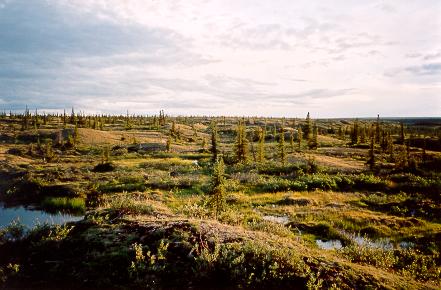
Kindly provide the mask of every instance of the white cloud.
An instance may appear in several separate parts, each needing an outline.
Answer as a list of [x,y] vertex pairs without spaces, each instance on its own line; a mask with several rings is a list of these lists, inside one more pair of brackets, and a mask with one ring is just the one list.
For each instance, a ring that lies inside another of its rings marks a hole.
[[0,96],[6,109],[23,108],[25,104],[55,109],[74,105],[83,109],[123,112],[127,109],[149,113],[163,109],[176,114],[238,114],[303,116],[308,110],[322,117],[342,116],[409,115],[441,115],[439,67],[441,47],[441,2],[433,0],[419,1],[336,1],[242,0],[176,0],[172,1],[116,0],[0,0]]

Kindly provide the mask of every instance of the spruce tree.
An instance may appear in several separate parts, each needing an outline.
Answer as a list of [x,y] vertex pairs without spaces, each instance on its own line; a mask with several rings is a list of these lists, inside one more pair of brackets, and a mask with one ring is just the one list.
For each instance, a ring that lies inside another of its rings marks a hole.
[[307,114],[306,121],[306,123],[304,127],[303,134],[304,132],[304,139],[309,141],[311,137],[312,129],[310,115],[309,111]]
[[404,125],[402,121],[400,123],[400,144],[403,145],[404,145],[405,141],[405,138]]
[[236,161],[239,162],[246,162],[248,157],[248,141],[246,135],[246,129],[245,125],[241,122],[239,121],[236,131],[236,141],[235,145]]
[[380,118],[378,113],[375,127],[375,143],[378,144],[380,143]]
[[354,145],[358,143],[358,130],[359,132],[358,125],[358,119],[356,119],[353,125],[353,127],[351,133],[351,144]]
[[299,126],[297,135],[298,139],[297,138],[298,144],[298,149],[300,152],[301,148],[302,136],[303,133],[301,127]]
[[265,158],[265,131],[267,131],[263,128],[260,128],[259,132],[258,147],[258,160],[259,162],[263,162]]
[[73,124],[75,124],[76,123],[75,112],[74,113],[74,108],[72,107],[71,115],[70,119],[70,123]]
[[315,125],[314,123],[312,135],[309,139],[308,141],[308,145],[309,149],[317,149],[318,145],[317,137],[318,131],[316,123]]
[[52,141],[48,141],[50,142],[46,143],[45,151],[44,155],[44,159],[47,161],[51,161],[53,159],[54,155],[52,148]]
[[202,144],[201,145],[203,153],[204,152],[206,151],[207,141],[206,143],[206,139],[205,136],[202,140]]
[[216,161],[218,157],[218,137],[217,128],[217,124],[213,121],[211,125],[211,148],[210,150],[212,154],[212,159],[213,163],[216,162]]
[[107,146],[105,146],[102,151],[102,158],[101,162],[102,164],[106,164],[110,162],[110,154],[109,147]]
[[78,128],[77,124],[75,124],[74,131],[73,139],[74,143],[73,145],[76,146],[78,142],[79,138]]
[[423,142],[422,161],[424,165],[427,161],[427,157],[426,148],[427,146],[426,137],[424,134],[423,139],[424,137]]
[[281,130],[280,131],[278,145],[279,157],[282,164],[283,165],[285,165],[286,159],[285,141],[284,136],[284,131],[283,127],[279,129]]
[[375,165],[375,160],[374,143],[374,136],[372,136],[371,139],[370,144],[370,148],[368,154],[368,159],[366,163],[367,164],[368,164],[371,171],[374,169]]
[[295,148],[294,147],[294,133],[293,129],[290,133],[290,142],[291,152],[294,152]]
[[360,143],[364,144],[365,142],[366,144],[366,130],[365,126],[362,126],[360,129]]
[[169,152],[171,151],[171,147],[172,139],[171,135],[169,135],[166,142],[166,151]]
[[220,212],[224,210],[226,204],[225,195],[225,170],[222,156],[216,160],[213,167],[212,182],[211,196],[208,202],[209,207],[214,210],[215,218],[217,219]]

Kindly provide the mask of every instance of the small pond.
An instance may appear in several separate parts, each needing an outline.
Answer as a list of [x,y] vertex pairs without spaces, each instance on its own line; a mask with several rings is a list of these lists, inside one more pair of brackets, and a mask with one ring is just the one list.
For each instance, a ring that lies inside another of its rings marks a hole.
[[329,240],[325,241],[320,239],[317,239],[316,242],[317,246],[322,249],[331,250],[335,249],[337,250],[342,248],[342,244],[340,240]]
[[287,216],[281,216],[269,215],[265,215],[264,217],[263,215],[263,220],[265,220],[271,222],[280,224],[285,225],[288,223],[289,223],[289,217]]
[[[372,240],[360,235],[352,235],[344,233],[346,236],[360,246],[371,248],[387,250],[392,250],[396,248],[406,249],[411,248],[415,246],[415,244],[411,242],[403,241],[397,244],[392,243],[392,242],[389,238],[384,239]],[[336,239],[332,240],[326,240],[326,241],[317,238],[316,242],[317,246],[322,249],[331,250],[341,249],[343,246],[341,240]]]
[[29,228],[33,227],[37,224],[41,224],[45,223],[52,224],[62,224],[73,221],[78,221],[83,219],[83,215],[76,215],[61,213],[57,213],[55,214],[46,212],[35,208],[29,207],[20,206],[10,207],[5,207],[4,204],[0,203],[0,229],[4,228],[14,221],[18,221],[22,224]]

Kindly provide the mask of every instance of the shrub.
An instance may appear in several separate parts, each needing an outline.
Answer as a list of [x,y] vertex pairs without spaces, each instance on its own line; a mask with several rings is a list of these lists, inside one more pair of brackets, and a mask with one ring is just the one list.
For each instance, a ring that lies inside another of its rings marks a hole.
[[96,165],[93,169],[94,172],[109,172],[115,170],[116,166],[112,163],[111,162],[107,162],[105,163],[101,163]]

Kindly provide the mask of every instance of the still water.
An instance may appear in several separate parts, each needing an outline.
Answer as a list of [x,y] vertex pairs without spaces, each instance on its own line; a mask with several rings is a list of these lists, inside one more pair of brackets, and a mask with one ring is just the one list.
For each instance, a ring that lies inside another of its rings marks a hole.
[[29,207],[20,206],[12,207],[5,207],[4,204],[0,203],[0,229],[5,227],[9,225],[12,221],[18,221],[22,224],[29,228],[31,228],[38,224],[48,223],[49,224],[62,224],[73,221],[78,221],[83,219],[82,215],[78,216],[69,214],[61,213],[52,214],[47,212]]

